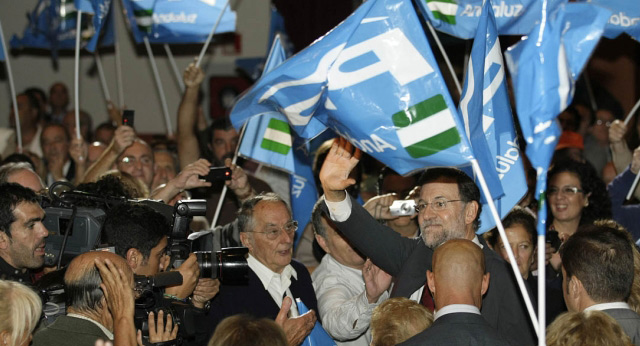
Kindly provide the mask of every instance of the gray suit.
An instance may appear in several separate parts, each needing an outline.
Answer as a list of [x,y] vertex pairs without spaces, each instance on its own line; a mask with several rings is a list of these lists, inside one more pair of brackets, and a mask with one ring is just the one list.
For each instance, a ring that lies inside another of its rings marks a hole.
[[623,329],[626,334],[631,338],[633,345],[640,346],[640,315],[634,311],[629,309],[607,309],[602,311],[614,318]]
[[91,322],[80,318],[65,316],[59,316],[53,323],[39,330],[33,337],[32,346],[94,346],[96,340],[100,339],[105,340],[110,340],[99,327]]
[[407,346],[415,345],[452,346],[507,346],[511,345],[508,341],[486,322],[482,316],[477,314],[460,312],[447,314],[435,320],[433,324],[425,330],[401,344]]
[[[350,217],[345,222],[335,222],[336,226],[349,240],[351,244],[374,262],[378,266],[396,278],[396,283],[392,292],[391,297],[408,297],[425,284],[426,280],[426,270],[432,268],[432,260],[433,250],[429,249],[421,239],[410,239],[401,237],[398,233],[380,224],[361,206],[352,198],[352,207]],[[535,345],[537,339],[511,269],[507,263],[496,253],[489,248],[480,236],[480,239],[484,246],[485,264],[486,271],[491,274],[489,288],[483,299],[481,314],[487,322],[501,334],[510,340],[517,341],[521,345]],[[327,215],[330,214],[323,203]]]

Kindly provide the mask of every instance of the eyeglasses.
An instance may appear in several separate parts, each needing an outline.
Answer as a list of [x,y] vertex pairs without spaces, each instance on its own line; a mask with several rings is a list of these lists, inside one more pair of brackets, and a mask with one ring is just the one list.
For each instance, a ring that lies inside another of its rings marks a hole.
[[281,235],[281,231],[283,231],[290,237],[292,237],[298,228],[298,221],[292,220],[283,225],[282,227],[273,226],[269,226],[266,231],[247,231],[253,233],[261,233],[266,235],[269,240],[275,240]]
[[577,187],[573,186],[565,186],[559,189],[556,187],[550,187],[547,191],[547,195],[549,196],[556,195],[561,192],[565,195],[569,196],[573,196],[577,194],[578,193],[580,193],[585,192]]
[[139,160],[132,156],[126,156],[121,159],[121,163],[125,165],[132,166],[136,164],[139,161],[141,165],[146,166],[150,166],[154,163],[153,162],[152,158],[145,156],[141,157],[140,160]]
[[444,198],[436,198],[433,202],[429,203],[422,203],[415,205],[415,209],[417,213],[419,213],[426,210],[427,206],[431,205],[431,210],[435,212],[441,211],[446,209],[448,207],[448,203],[460,201],[462,200],[448,200]]
[[605,125],[606,127],[610,127],[612,123],[611,121],[604,121],[600,119],[596,120],[596,125]]

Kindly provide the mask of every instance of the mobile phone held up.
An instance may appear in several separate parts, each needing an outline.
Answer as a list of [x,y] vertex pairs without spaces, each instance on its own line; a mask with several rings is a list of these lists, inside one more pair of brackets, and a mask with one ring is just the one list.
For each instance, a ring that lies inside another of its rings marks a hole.
[[230,168],[226,167],[210,167],[209,170],[209,174],[205,176],[200,176],[200,178],[205,180],[208,182],[221,181],[231,180],[232,176],[232,172]]
[[124,110],[123,112],[122,121],[122,125],[126,125],[132,127],[133,129],[134,125],[134,115],[135,111],[133,110]]

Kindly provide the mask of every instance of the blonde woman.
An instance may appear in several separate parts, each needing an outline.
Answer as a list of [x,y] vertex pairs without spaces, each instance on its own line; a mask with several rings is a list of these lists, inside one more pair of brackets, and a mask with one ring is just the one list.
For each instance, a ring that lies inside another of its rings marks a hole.
[[42,309],[41,300],[35,292],[26,286],[17,282],[0,280],[0,344],[10,346],[28,346],[31,341],[33,332],[40,317]]

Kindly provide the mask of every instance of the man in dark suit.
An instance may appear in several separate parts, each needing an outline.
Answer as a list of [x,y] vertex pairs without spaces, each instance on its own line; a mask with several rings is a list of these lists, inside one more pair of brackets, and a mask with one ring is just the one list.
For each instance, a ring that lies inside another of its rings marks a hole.
[[293,243],[297,222],[291,219],[291,212],[283,199],[272,192],[256,196],[244,202],[238,213],[238,226],[242,243],[250,250],[247,262],[250,269],[248,285],[231,285],[222,283],[219,294],[212,300],[210,312],[206,323],[211,335],[222,319],[236,314],[247,313],[259,318],[265,317],[274,319],[284,330],[290,345],[299,345],[311,331],[316,321],[315,312],[311,311],[300,316],[293,299],[299,298],[311,310],[317,311],[317,302],[309,273],[302,264],[292,259]]
[[481,209],[479,188],[466,174],[454,168],[431,168],[419,179],[420,193],[417,201],[418,219],[422,239],[416,240],[402,238],[399,234],[380,224],[352,199],[348,199],[344,189],[355,182],[347,176],[358,161],[359,151],[352,155],[352,147],[348,142],[342,140],[334,142],[320,173],[320,177],[325,194],[324,198],[330,215],[340,230],[354,246],[381,268],[397,279],[391,297],[404,296],[428,304],[430,297],[428,290],[424,290],[426,270],[431,268],[433,250],[446,241],[452,239],[467,239],[473,241],[484,253],[486,270],[491,273],[492,283],[483,299],[481,314],[500,334],[523,345],[536,344],[536,338],[513,274],[506,262],[490,249],[481,237],[477,237],[475,232],[478,228]]
[[591,225],[582,227],[564,243],[560,249],[560,255],[562,260],[563,290],[565,300],[568,310],[575,312],[593,310],[599,310],[608,314],[618,322],[635,345],[640,345],[640,316],[629,307],[625,300],[630,294],[634,278],[634,258],[631,239],[629,234],[626,230],[620,229],[614,224]]
[[435,301],[436,310],[434,323],[424,331],[406,341],[403,345],[467,345],[472,344],[497,346],[510,344],[495,329],[490,326],[480,313],[480,308],[482,304],[482,296],[488,289],[491,274],[485,273],[483,253],[475,243],[465,239],[454,239],[446,242],[435,250],[433,256],[433,271],[427,271],[428,287]]

